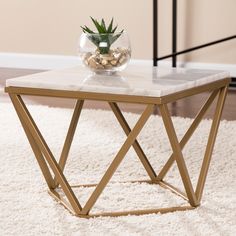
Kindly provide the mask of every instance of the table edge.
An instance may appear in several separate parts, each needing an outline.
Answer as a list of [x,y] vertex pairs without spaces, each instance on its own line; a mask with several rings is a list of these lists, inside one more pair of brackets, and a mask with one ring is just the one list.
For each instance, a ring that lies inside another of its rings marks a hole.
[[222,79],[192,88],[177,92],[171,94],[158,97],[148,96],[130,95],[120,94],[116,94],[97,92],[74,91],[66,90],[61,90],[49,89],[35,88],[19,87],[11,86],[5,87],[5,92],[11,94],[23,95],[38,96],[55,97],[76,99],[87,100],[107,101],[118,102],[132,103],[147,104],[161,104],[173,102],[182,98],[208,91],[223,87],[228,86],[231,81],[231,77],[227,77]]

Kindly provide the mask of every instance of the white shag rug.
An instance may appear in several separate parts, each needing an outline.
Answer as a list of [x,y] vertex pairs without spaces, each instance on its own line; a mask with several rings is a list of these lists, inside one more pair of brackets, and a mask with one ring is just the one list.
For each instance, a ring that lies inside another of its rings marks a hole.
[[[110,217],[104,217],[84,219],[73,216],[48,195],[46,185],[40,171],[12,105],[0,103],[0,235],[66,235],[180,235],[232,235],[236,235],[236,121],[222,121],[220,127],[204,192],[201,206],[194,210],[164,214],[155,214],[138,216]],[[125,136],[112,112],[97,110],[83,110],[66,168],[65,173],[71,184],[93,183],[98,181],[124,141]],[[122,210],[171,206],[185,203],[182,199],[167,191],[155,185],[141,184],[116,184],[109,184],[95,205],[93,212],[116,210]],[[51,108],[40,106],[29,106],[30,110],[37,121],[53,153],[58,157],[64,140],[72,112],[72,110]],[[138,139],[154,168],[158,171],[172,152],[160,117],[152,115]],[[194,185],[195,187],[211,121],[204,120],[184,150],[185,159]],[[146,173],[132,148],[131,148],[112,180],[122,180],[147,179]],[[191,123],[191,119],[175,117],[173,120],[180,138]],[[165,179],[171,183],[183,189],[177,168],[175,165]],[[83,205],[92,190],[92,188],[76,189],[76,194]],[[131,126],[135,123],[139,116],[135,114],[124,113]]]

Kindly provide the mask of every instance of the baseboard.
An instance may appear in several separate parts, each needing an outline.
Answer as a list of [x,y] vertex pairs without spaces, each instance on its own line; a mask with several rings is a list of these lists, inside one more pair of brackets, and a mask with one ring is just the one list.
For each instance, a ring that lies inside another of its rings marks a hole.
[[9,53],[0,53],[0,67],[11,68],[33,69],[44,70],[51,70],[55,69],[72,67],[82,63],[79,59],[79,57],[73,56],[52,55],[34,54]]
[[[0,67],[11,68],[37,69],[48,70],[72,67],[81,64],[79,57],[75,56],[50,55],[32,54],[10,53],[0,53]],[[178,66],[188,68],[199,69],[203,69],[224,70],[229,71],[232,77],[236,77],[236,64],[220,64],[210,63],[188,62],[184,63],[179,61]],[[136,64],[143,64],[152,65],[152,60],[131,60],[131,64],[135,63]],[[158,62],[158,66],[171,66],[171,62],[166,60]]]

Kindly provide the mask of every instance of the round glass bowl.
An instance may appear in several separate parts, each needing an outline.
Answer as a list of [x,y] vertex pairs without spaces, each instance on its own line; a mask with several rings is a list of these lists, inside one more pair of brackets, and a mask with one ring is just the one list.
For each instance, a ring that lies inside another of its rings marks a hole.
[[131,52],[130,41],[128,36],[125,31],[121,33],[107,34],[103,34],[95,33],[93,34],[83,33],[80,38],[79,43],[79,54],[81,58],[84,65],[96,73],[101,74],[113,74],[126,68],[131,57]]

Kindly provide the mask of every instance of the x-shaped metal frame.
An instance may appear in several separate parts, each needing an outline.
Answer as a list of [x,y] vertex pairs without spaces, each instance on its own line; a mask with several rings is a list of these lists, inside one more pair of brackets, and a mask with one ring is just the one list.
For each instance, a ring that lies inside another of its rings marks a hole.
[[[55,199],[61,203],[74,214],[81,217],[102,216],[116,216],[134,214],[162,213],[180,210],[192,209],[196,207],[200,204],[214,145],[227,92],[227,84],[226,86],[214,89],[206,102],[202,107],[183,137],[179,143],[166,103],[157,105],[160,111],[163,121],[173,152],[169,159],[161,170],[157,175],[141,147],[136,138],[146,123],[153,111],[155,104],[148,104],[133,129],[129,127],[116,102],[108,101],[109,104],[119,123],[127,136],[127,138],[108,168],[100,181],[97,185],[79,185],[76,187],[83,186],[97,186],[89,198],[83,207],[82,207],[63,173],[83,105],[84,99],[77,100],[72,118],[59,161],[57,162],[22,99],[20,94],[8,92],[21,122],[30,144],[49,188],[49,192]],[[89,213],[92,208],[124,158],[132,145],[151,180],[137,181],[140,182],[145,182],[153,184],[158,184],[163,187],[168,189],[180,196],[189,202],[191,206],[179,206],[167,208],[140,210],[121,212],[115,212],[92,214]],[[194,191],[185,162],[182,152],[182,150],[198,126],[209,107],[218,95],[218,99],[214,116],[198,181],[196,190]],[[182,192],[175,187],[164,181],[164,178],[175,161],[176,161],[186,194]],[[64,192],[68,202],[64,200],[56,190],[60,187]],[[50,172],[49,167],[50,167],[55,176],[53,177]]]

